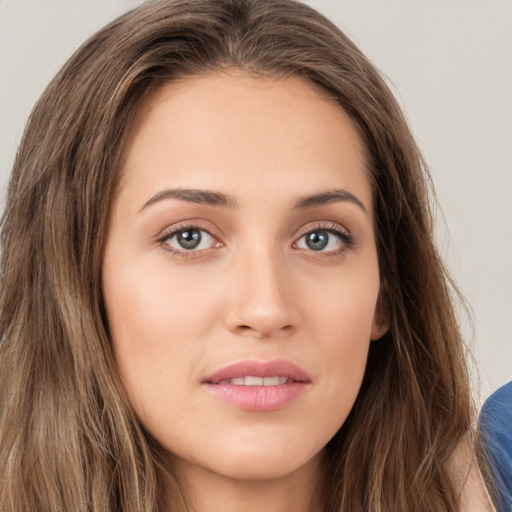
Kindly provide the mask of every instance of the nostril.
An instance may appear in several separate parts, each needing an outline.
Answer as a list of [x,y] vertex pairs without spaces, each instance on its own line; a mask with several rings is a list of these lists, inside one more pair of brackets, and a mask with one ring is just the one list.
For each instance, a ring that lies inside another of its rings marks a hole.
[[[248,333],[255,333],[257,332],[264,336],[270,335],[269,334],[274,331],[270,329],[267,333],[265,329],[257,329],[249,325],[242,324],[235,327],[239,334]],[[278,329],[281,333],[290,334],[294,329],[293,325],[287,324]]]

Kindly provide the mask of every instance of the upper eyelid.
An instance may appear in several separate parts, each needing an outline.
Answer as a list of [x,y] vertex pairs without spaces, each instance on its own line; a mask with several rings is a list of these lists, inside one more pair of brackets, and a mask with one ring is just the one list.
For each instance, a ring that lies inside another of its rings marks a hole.
[[177,229],[171,229],[166,232],[165,230],[159,238],[161,239],[165,239],[172,238],[178,234],[178,233],[183,232],[188,230],[192,230],[201,231],[206,233],[213,238],[216,239],[215,235],[214,235],[207,229],[196,226],[194,226],[190,225],[190,226],[181,227]]
[[217,229],[213,229],[210,227],[205,226],[203,221],[197,220],[190,220],[176,223],[166,227],[162,230],[156,235],[155,239],[159,241],[168,238],[172,235],[175,235],[181,231],[184,231],[188,229],[195,229],[207,232],[211,236],[216,239],[220,238],[220,233]]
[[348,236],[352,236],[351,232],[346,228],[340,224],[336,222],[332,221],[319,221],[315,222],[311,222],[300,228],[295,236],[296,240],[309,233],[316,230],[324,230],[337,233]]

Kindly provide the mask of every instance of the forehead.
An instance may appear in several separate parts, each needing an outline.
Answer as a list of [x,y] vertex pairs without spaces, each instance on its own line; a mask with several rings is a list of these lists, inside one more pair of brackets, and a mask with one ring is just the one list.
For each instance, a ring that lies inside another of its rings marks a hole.
[[[136,181],[139,190],[153,186],[176,186],[217,188],[224,185],[237,190],[249,183],[265,182],[269,188],[286,186],[290,194],[303,195],[305,190],[339,187],[365,188],[365,194],[370,195],[364,146],[352,121],[335,101],[321,88],[298,77],[272,78],[249,75],[233,71],[186,78],[163,85],[149,96],[139,111],[125,147],[125,161],[121,184]],[[366,197],[369,207],[372,198]]]

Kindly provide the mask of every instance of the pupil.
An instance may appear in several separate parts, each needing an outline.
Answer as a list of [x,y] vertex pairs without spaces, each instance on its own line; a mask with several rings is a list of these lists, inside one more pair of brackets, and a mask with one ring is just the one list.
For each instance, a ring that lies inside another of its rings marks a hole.
[[328,243],[328,233],[325,231],[316,231],[308,234],[306,242],[307,246],[311,249],[317,251],[324,249]]
[[201,234],[199,230],[186,230],[177,234],[177,241],[183,248],[188,250],[196,248],[200,244],[201,240]]

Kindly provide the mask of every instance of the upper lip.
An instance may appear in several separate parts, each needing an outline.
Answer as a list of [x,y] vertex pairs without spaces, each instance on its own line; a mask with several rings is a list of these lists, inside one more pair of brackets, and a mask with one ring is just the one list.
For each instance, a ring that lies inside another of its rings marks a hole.
[[308,383],[311,379],[305,371],[296,365],[286,360],[259,361],[255,360],[246,360],[229,365],[210,375],[204,379],[204,383],[216,384],[221,381],[235,378],[251,376],[267,377],[278,376],[283,376],[295,381]]

